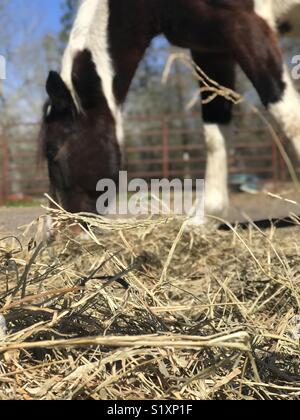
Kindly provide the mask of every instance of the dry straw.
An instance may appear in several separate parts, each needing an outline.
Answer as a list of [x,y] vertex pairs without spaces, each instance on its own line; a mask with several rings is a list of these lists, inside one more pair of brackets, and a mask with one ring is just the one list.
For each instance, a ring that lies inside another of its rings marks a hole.
[[[0,315],[9,332],[0,336],[0,399],[203,399],[298,399],[300,394],[299,339],[295,322],[299,311],[299,238],[297,222],[287,235],[272,230],[265,234],[251,227],[248,233],[235,228],[230,232],[195,232],[190,228],[181,229],[185,220],[111,220],[83,215],[72,215],[60,209],[52,210],[52,216],[61,229],[60,241],[47,245],[40,242],[43,218],[29,227],[21,245],[15,238],[6,238],[0,242]],[[84,243],[73,237],[67,226],[80,222],[90,239]]]

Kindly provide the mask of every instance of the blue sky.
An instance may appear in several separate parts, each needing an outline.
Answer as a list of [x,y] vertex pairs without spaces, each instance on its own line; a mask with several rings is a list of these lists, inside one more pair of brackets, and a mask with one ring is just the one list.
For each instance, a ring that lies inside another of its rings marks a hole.
[[[13,21],[14,37],[10,39],[18,44],[18,41],[26,31],[25,27],[28,28],[28,33],[35,38],[42,38],[44,34],[58,32],[60,28],[60,20],[63,12],[62,9],[63,0],[10,0],[8,8],[9,18]],[[6,45],[0,45],[0,53],[5,50]]]
[[30,26],[33,22],[35,27],[37,25],[39,34],[44,34],[48,32],[55,32],[59,30],[60,24],[60,20],[62,13],[62,5],[65,0],[10,0],[9,6],[11,14],[16,24],[26,24]]
[[[41,64],[44,57],[42,51],[39,57],[40,61],[35,62],[33,55],[36,47],[46,34],[55,34],[60,30],[61,26],[62,5],[64,0],[9,0],[7,14],[12,23],[5,28],[4,33],[8,40],[8,45],[0,45],[0,54],[6,56],[7,52],[10,54],[7,63],[7,77],[4,88],[8,98],[14,100],[14,96],[17,89],[21,89],[25,97],[30,97],[34,98],[32,91],[33,82],[36,82],[35,65],[40,66],[42,73],[41,78],[46,78],[48,70],[46,63],[44,69]],[[28,85],[29,92],[23,91],[24,79]],[[40,89],[39,96],[44,95],[44,90]],[[20,67],[21,58],[23,66]]]
[[[42,22],[41,29],[44,32],[53,31],[57,31],[59,27],[60,19],[61,14],[62,10],[61,8],[62,0],[30,0],[37,9],[44,17],[44,22]],[[26,2],[29,0],[22,0]]]

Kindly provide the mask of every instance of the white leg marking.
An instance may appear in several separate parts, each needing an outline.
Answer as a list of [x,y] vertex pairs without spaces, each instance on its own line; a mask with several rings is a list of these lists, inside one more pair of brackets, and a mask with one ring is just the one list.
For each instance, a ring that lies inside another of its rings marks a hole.
[[290,77],[287,67],[285,67],[284,74],[284,80],[286,84],[286,88],[282,98],[279,102],[270,106],[269,110],[282,127],[286,135],[292,143],[294,147],[297,154],[298,159],[300,160],[300,97]]
[[205,210],[207,215],[211,215],[223,217],[225,216],[229,205],[228,182],[228,174],[227,155],[224,132],[229,130],[229,126],[219,126],[215,124],[204,124],[204,130],[207,146],[207,161],[205,187],[206,192],[205,197]]

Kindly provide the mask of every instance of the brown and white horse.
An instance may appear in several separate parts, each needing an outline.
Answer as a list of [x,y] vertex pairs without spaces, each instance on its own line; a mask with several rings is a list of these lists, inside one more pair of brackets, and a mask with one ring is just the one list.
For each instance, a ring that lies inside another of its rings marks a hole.
[[[285,18],[295,5],[300,5],[300,0],[82,0],[79,9],[64,56],[61,74],[51,72],[47,81],[49,100],[45,106],[42,130],[42,144],[48,163],[52,196],[69,212],[96,212],[96,183],[103,178],[116,179],[121,166],[123,138],[122,125],[122,108],[138,65],[151,41],[156,35],[163,34],[173,44],[190,50],[195,61],[211,78],[232,89],[235,84],[235,65],[239,64],[256,89],[262,102],[279,123],[293,144],[300,159],[300,99],[291,81],[280,50],[277,31],[279,22],[284,29],[289,29],[289,21]],[[206,179],[206,210],[208,214],[222,214],[228,205],[227,178],[227,162],[224,133],[231,122],[232,105],[220,97],[203,107],[203,115],[208,155]]]

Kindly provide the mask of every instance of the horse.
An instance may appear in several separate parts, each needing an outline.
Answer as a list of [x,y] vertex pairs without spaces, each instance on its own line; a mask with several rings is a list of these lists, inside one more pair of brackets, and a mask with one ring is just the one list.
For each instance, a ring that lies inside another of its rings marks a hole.
[[[73,213],[83,212],[96,213],[97,183],[104,178],[117,179],[122,163],[124,140],[122,118],[122,110],[136,70],[152,40],[159,35],[164,35],[171,44],[190,50],[193,59],[210,77],[225,87],[235,89],[235,68],[238,63],[252,83],[266,109],[272,114],[294,146],[296,154],[300,159],[300,99],[293,85],[283,58],[279,43],[279,30],[290,30],[288,16],[294,6],[300,5],[300,0],[94,0],[82,0],[77,14],[63,58],[61,73],[50,71],[45,88],[49,97],[44,107],[41,135],[43,153],[48,162],[51,196],[66,210]],[[228,171],[224,132],[228,131],[232,118],[232,104],[221,97],[203,106],[204,131],[207,145],[206,196],[206,213],[214,215],[223,215],[228,206]]]

